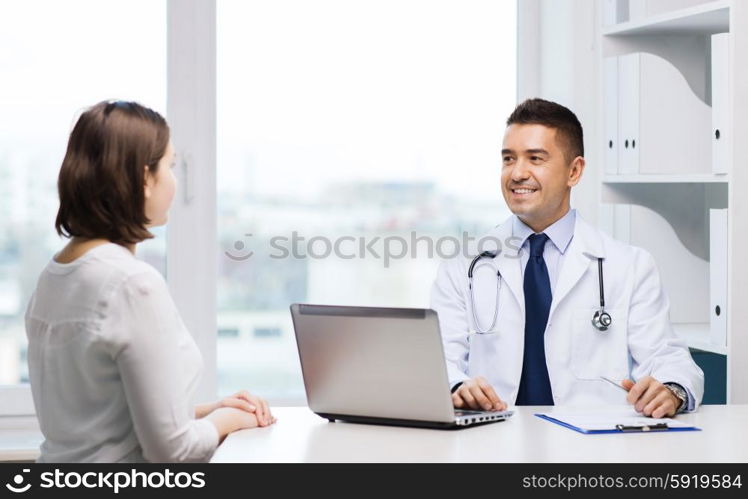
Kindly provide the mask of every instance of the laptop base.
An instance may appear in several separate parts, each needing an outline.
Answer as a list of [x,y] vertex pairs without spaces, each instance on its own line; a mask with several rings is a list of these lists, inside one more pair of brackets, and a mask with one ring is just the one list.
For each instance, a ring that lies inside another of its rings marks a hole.
[[392,426],[401,426],[423,428],[453,430],[481,426],[492,423],[505,421],[506,418],[480,422],[464,425],[459,424],[456,422],[443,422],[386,418],[323,413],[314,413],[330,422],[334,422],[337,420],[360,424],[368,424]]

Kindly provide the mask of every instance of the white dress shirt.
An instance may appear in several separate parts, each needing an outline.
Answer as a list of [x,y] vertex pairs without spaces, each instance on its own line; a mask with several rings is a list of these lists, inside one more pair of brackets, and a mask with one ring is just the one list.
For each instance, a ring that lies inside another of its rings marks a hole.
[[[547,267],[552,291],[555,290],[556,284],[563,262],[564,255],[573,237],[576,219],[576,210],[570,209],[566,214],[543,231],[549,238],[544,245],[543,258]],[[530,251],[529,236],[535,232],[515,215],[512,224],[512,236],[522,240],[520,256],[522,275],[529,259]]]
[[162,277],[153,267],[137,259],[124,247],[109,242],[92,249],[71,263],[62,264],[52,260],[42,272],[26,313],[29,374],[36,411],[44,438],[39,462],[163,462],[208,461],[220,441],[217,429],[210,421],[194,418],[194,407],[191,402],[203,365],[199,349],[183,324]]

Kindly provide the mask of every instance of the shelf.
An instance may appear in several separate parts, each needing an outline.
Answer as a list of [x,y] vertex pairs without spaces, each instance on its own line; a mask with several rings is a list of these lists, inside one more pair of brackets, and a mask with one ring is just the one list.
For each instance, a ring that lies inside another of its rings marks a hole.
[[729,31],[729,14],[730,2],[726,0],[708,2],[692,7],[671,12],[660,14],[644,20],[631,21],[604,28],[602,32],[604,36],[660,35],[683,34],[694,34],[709,35]]
[[631,174],[629,175],[605,175],[602,181],[606,184],[688,184],[713,183],[728,183],[730,178],[726,175],[700,174],[676,175]]
[[721,182],[708,181],[688,182],[694,176],[682,175],[633,175],[622,179],[630,181],[623,182],[616,178],[610,182],[603,181],[601,185],[601,201],[608,204],[633,205],[647,208],[666,220],[668,225],[674,229],[681,243],[695,256],[707,261],[709,260],[708,229],[710,209],[727,209],[729,184],[725,181]]
[[703,324],[673,324],[673,328],[677,336],[685,341],[690,348],[722,355],[727,355],[728,351],[727,347],[723,345],[716,345],[710,341],[710,326],[707,322]]

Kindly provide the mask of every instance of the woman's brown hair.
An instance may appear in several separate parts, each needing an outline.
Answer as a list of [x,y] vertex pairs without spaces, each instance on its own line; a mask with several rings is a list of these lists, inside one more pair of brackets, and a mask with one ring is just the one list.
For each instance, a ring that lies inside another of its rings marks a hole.
[[158,113],[135,102],[105,101],[92,106],[81,115],[71,133],[58,178],[58,189],[60,204],[55,225],[58,234],[67,237],[102,238],[121,244],[134,244],[154,236],[147,229],[149,221],[145,213],[145,166],[152,175],[157,172],[159,162],[166,152],[170,133],[165,119]]

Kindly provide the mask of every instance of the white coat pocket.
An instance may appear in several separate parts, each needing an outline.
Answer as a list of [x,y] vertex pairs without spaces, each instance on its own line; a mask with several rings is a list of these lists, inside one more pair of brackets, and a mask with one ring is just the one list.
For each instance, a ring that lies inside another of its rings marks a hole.
[[596,308],[576,309],[573,314],[571,349],[571,370],[576,378],[590,380],[599,380],[601,376],[609,377],[614,380],[621,380],[628,375],[628,349],[626,325],[627,317],[622,309],[612,309],[607,311],[612,318],[612,324],[607,331],[600,331],[592,325],[592,321]]

